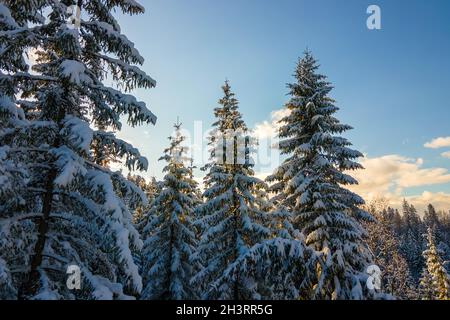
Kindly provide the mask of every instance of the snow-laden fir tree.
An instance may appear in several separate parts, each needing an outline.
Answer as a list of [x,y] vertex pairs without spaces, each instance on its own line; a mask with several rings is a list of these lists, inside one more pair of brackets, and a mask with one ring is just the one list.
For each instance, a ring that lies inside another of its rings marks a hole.
[[[159,189],[160,182],[157,181],[155,177],[153,177],[148,181],[140,175],[134,175],[129,173],[126,180],[130,181],[140,189],[145,195],[147,200],[146,203],[142,202],[134,202],[133,197],[128,197],[127,194],[120,195],[124,201],[126,205],[130,208],[132,216],[132,220],[133,224],[140,235],[142,235],[146,220],[145,219],[145,214],[150,208],[150,204],[156,197],[159,193]],[[139,269],[142,270],[142,248],[133,248],[132,252],[134,260]]]
[[359,222],[370,218],[370,215],[358,207],[364,203],[362,198],[345,188],[358,182],[346,172],[362,168],[355,160],[363,154],[350,148],[351,143],[339,135],[350,129],[350,126],[342,124],[333,116],[339,109],[328,95],[333,88],[324,76],[317,73],[318,64],[308,50],[297,64],[295,72],[296,82],[288,85],[291,98],[285,107],[290,113],[281,120],[279,149],[286,158],[273,175],[268,177],[268,181],[273,183],[271,189],[275,194],[274,202],[285,207],[291,212],[293,226],[304,234],[307,245],[316,251],[310,260],[315,266],[315,287],[309,295],[311,299],[365,299],[364,289],[366,276],[365,271],[367,266],[372,260],[364,240],[366,233]]
[[449,235],[446,231],[443,222],[446,215],[442,212],[438,212],[432,204],[428,204],[427,208],[424,213],[423,220],[423,229],[431,228],[434,236],[437,247],[442,247],[444,256],[443,254],[442,259],[447,257],[446,241],[450,245],[450,239]]
[[143,263],[143,276],[145,286],[140,299],[146,300],[169,300],[192,299],[196,298],[196,290],[190,283],[193,271],[192,257],[196,246],[196,235],[194,225],[194,211],[197,204],[196,184],[191,175],[191,171],[186,165],[186,157],[187,147],[183,146],[184,137],[180,131],[180,124],[175,124],[175,135],[170,137],[170,144],[161,160],[165,160],[167,164],[164,169],[165,174],[162,184],[162,188],[159,194],[150,205],[150,211],[146,214],[144,219],[146,223],[143,231],[144,247],[142,255]]
[[[6,202],[2,202],[0,216],[0,286],[8,286],[8,298],[58,299],[87,298],[103,299],[124,298],[140,293],[142,282],[132,256],[132,249],[142,247],[142,242],[132,223],[129,209],[121,197],[126,197],[130,203],[146,202],[145,195],[119,173],[110,171],[105,165],[112,161],[123,159],[127,169],[146,169],[147,161],[129,144],[116,138],[113,131],[121,129],[120,115],[126,115],[131,126],[147,123],[155,123],[155,116],[133,96],[104,85],[107,75],[126,92],[138,87],[151,89],[156,82],[137,67],[144,62],[134,46],[120,31],[120,27],[112,12],[119,10],[126,14],[140,14],[145,10],[135,1],[124,0],[110,1],[91,0],[35,1],[14,1],[0,3],[1,93],[0,162],[1,178],[11,183],[16,178],[26,184]],[[70,291],[66,286],[67,270],[68,265],[78,265],[82,275],[81,290]],[[24,57],[25,52],[33,52],[36,62],[31,73]],[[82,20],[79,25],[70,20],[76,4],[80,7]]]
[[450,277],[443,265],[443,263],[435,244],[434,236],[431,228],[429,227],[426,235],[427,241],[427,249],[422,253],[425,260],[425,264],[420,281],[420,287],[423,299],[436,300],[450,300]]
[[214,109],[216,121],[211,132],[209,144],[211,154],[210,163],[203,168],[207,173],[204,180],[206,189],[203,195],[205,203],[199,207],[200,217],[198,224],[204,232],[200,240],[197,255],[204,267],[193,279],[194,284],[203,288],[202,298],[211,299],[244,299],[259,298],[257,280],[251,270],[239,268],[236,262],[243,256],[255,245],[266,239],[272,237],[267,211],[270,206],[267,200],[265,183],[254,176],[250,156],[253,146],[253,140],[249,137],[247,128],[238,109],[238,102],[227,81],[222,88],[225,95],[219,101],[220,106]]
[[29,127],[25,119],[26,109],[18,105],[17,95],[21,81],[26,74],[28,67],[24,54],[29,46],[36,42],[36,37],[27,30],[27,24],[32,23],[37,24],[42,23],[44,19],[39,13],[45,1],[35,1],[31,3],[24,1],[1,1],[0,6],[0,299],[17,299],[17,290],[21,277],[17,276],[23,266],[29,264],[29,255],[23,253],[29,251],[35,239],[33,232],[33,215],[32,204],[34,200],[34,195],[26,191],[30,176],[30,170],[25,161],[29,155],[20,151],[20,142],[29,139],[25,131]]

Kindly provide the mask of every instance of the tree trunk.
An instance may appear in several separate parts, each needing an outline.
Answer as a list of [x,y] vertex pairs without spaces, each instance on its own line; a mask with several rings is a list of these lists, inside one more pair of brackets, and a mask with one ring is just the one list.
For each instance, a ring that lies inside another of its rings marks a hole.
[[49,219],[52,208],[52,202],[54,190],[54,182],[57,172],[54,168],[49,171],[46,187],[46,191],[43,197],[43,201],[42,216],[39,220],[38,231],[38,238],[34,249],[34,253],[31,260],[30,271],[27,279],[19,293],[19,299],[25,299],[37,293],[40,276],[40,270],[46,240],[49,229]]
[[[48,173],[45,185],[45,192],[43,196],[42,214],[38,224],[38,238],[35,245],[32,258],[31,257],[30,271],[27,278],[20,289],[17,297],[21,300],[26,299],[36,294],[39,287],[40,273],[42,265],[43,255],[46,241],[49,230],[49,220],[52,209],[53,196],[54,192],[54,182],[57,176],[58,171],[55,165],[51,165],[51,168]],[[65,116],[65,111],[64,106],[61,105],[59,109],[56,121],[59,128],[58,132],[63,128],[62,121]],[[57,148],[62,144],[58,134],[55,139],[52,147]]]

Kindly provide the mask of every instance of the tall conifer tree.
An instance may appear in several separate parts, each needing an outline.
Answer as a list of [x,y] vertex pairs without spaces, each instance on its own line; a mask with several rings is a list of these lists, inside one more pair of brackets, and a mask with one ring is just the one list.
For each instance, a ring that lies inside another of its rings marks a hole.
[[290,113],[281,120],[282,125],[279,132],[280,141],[279,146],[281,153],[287,157],[272,176],[268,176],[268,181],[273,183],[271,190],[275,193],[274,202],[285,207],[290,211],[293,225],[304,234],[307,245],[315,251],[310,260],[315,266],[315,286],[309,297],[315,299],[360,299],[365,298],[364,290],[365,268],[372,260],[364,240],[366,233],[359,222],[370,218],[369,214],[358,207],[364,203],[362,198],[345,188],[358,182],[346,172],[363,168],[355,160],[363,154],[350,148],[351,143],[339,135],[350,129],[350,126],[342,124],[335,117],[338,108],[329,96],[332,87],[323,75],[317,73],[318,64],[308,50],[303,58],[299,60],[295,73],[296,82],[288,85],[291,98],[285,106]]
[[420,281],[420,288],[424,299],[437,300],[450,300],[450,277],[443,265],[443,263],[435,244],[434,236],[431,228],[429,227],[426,235],[427,241],[427,248],[423,253],[425,264]]
[[143,272],[145,286],[141,298],[151,300],[169,300],[192,299],[196,298],[196,290],[190,284],[191,277],[194,269],[192,260],[196,245],[196,232],[193,224],[195,207],[197,204],[196,183],[191,176],[191,171],[185,163],[190,160],[186,157],[187,147],[183,146],[184,137],[180,131],[180,124],[175,124],[175,136],[170,137],[170,144],[161,160],[165,160],[167,164],[164,169],[165,175],[161,185],[161,190],[150,205],[150,209],[145,218],[146,224],[144,228]]
[[270,207],[267,199],[265,183],[255,177],[252,167],[251,155],[253,142],[249,136],[247,128],[238,109],[238,102],[227,81],[223,87],[224,97],[218,101],[220,106],[214,109],[214,113],[217,119],[210,137],[211,161],[204,169],[208,171],[204,181],[206,188],[204,195],[205,203],[200,207],[201,217],[198,224],[204,232],[199,242],[198,257],[205,267],[194,277],[193,282],[204,286],[203,298],[214,299],[243,299],[258,298],[255,274],[243,272],[241,268],[233,268],[233,264],[237,262],[239,258],[246,254],[250,248],[261,241],[270,237],[271,233],[267,211]]
[[[3,1],[0,6],[1,48],[2,69],[9,71],[1,74],[0,83],[2,87],[1,110],[7,110],[7,118],[0,129],[1,134],[0,171],[8,165],[8,176],[26,175],[25,185],[16,197],[16,201],[0,212],[0,234],[9,235],[8,241],[1,241],[0,260],[7,271],[8,283],[12,284],[11,297],[40,299],[83,298],[107,299],[124,298],[138,294],[142,288],[142,281],[132,257],[132,249],[141,247],[142,243],[132,223],[129,209],[122,197],[129,199],[131,203],[146,202],[145,195],[118,172],[113,172],[106,166],[112,161],[124,159],[127,169],[147,169],[147,160],[132,146],[116,137],[114,131],[121,130],[120,116],[126,115],[131,126],[147,123],[154,124],[157,118],[147,109],[145,104],[126,92],[138,88],[153,88],[156,82],[138,68],[145,60],[122,32],[112,12],[119,10],[126,14],[144,13],[144,8],[135,1],[120,0],[116,1],[84,0],[38,1]],[[70,291],[66,286],[67,268],[71,264],[79,266],[82,277],[81,290]],[[26,52],[32,52],[36,59],[31,72],[22,55]],[[103,84],[108,76],[124,90],[119,91]],[[20,252],[10,257],[4,246],[15,244]],[[13,174],[13,165],[28,170]],[[15,269],[16,264],[27,266],[19,270]]]

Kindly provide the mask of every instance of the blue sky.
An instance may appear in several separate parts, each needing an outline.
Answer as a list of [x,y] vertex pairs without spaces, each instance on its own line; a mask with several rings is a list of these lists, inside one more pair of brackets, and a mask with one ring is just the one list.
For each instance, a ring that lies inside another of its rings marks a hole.
[[[450,0],[406,0],[382,1],[348,0],[344,1],[280,0],[276,1],[240,0],[219,1],[215,0],[145,0],[146,13],[140,16],[120,17],[123,32],[134,42],[146,60],[143,69],[158,81],[158,87],[149,91],[137,90],[136,95],[147,103],[149,107],[159,118],[156,127],[124,128],[121,136],[138,147],[150,162],[149,175],[160,176],[161,165],[156,162],[167,144],[167,138],[178,115],[188,130],[192,130],[194,121],[202,120],[206,128],[214,120],[212,111],[221,95],[221,86],[227,78],[240,101],[240,108],[249,127],[270,119],[271,112],[280,109],[287,100],[285,84],[290,81],[297,59],[308,46],[322,66],[320,70],[336,86],[332,94],[341,110],[338,115],[341,121],[352,125],[355,129],[347,135],[358,149],[367,155],[368,177],[388,172],[387,178],[378,187],[383,190],[388,179],[400,179],[388,187],[390,196],[409,197],[420,202],[419,196],[426,192],[442,196],[435,200],[450,204],[450,160],[440,155],[450,147],[437,149],[425,148],[424,144],[435,138],[450,136]],[[381,7],[382,30],[370,30],[366,28],[367,8],[371,3]],[[363,185],[362,193],[371,191],[371,185]],[[420,181],[414,182],[416,169]],[[397,157],[382,158],[391,154]]]

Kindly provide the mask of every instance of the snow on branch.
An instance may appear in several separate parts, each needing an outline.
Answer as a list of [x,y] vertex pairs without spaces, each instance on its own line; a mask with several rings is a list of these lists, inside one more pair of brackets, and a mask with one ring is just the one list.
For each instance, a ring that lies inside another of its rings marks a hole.
[[78,150],[85,152],[88,155],[90,151],[90,146],[93,139],[93,130],[90,128],[88,123],[79,118],[74,116],[68,115],[64,120],[64,126],[60,133],[66,136],[71,146]]
[[147,123],[156,124],[157,117],[153,113],[147,109],[146,104],[137,100],[134,96],[128,94],[124,94],[121,92],[112,88],[101,85],[90,85],[91,90],[93,90],[101,94],[106,101],[115,107],[115,111],[120,114],[127,114],[129,124],[133,126],[137,125],[141,123]]
[[82,26],[93,34],[93,35],[102,47],[104,51],[116,54],[120,59],[128,63],[133,63],[142,65],[144,63],[144,59],[135,47],[133,42],[132,42],[124,35],[115,30],[113,26],[107,22],[101,21],[82,21]]
[[93,140],[97,143],[97,148],[108,148],[109,152],[113,154],[116,158],[125,158],[125,165],[130,171],[136,169],[142,171],[148,169],[148,160],[140,154],[139,150],[128,143],[115,137],[115,135],[111,132],[100,131],[96,131],[93,136]]
[[53,183],[62,187],[66,187],[73,182],[75,178],[79,175],[83,175],[87,172],[84,164],[84,160],[70,149],[66,146],[60,146],[62,147],[51,149],[50,152],[57,159],[55,163],[58,169],[58,175]]

